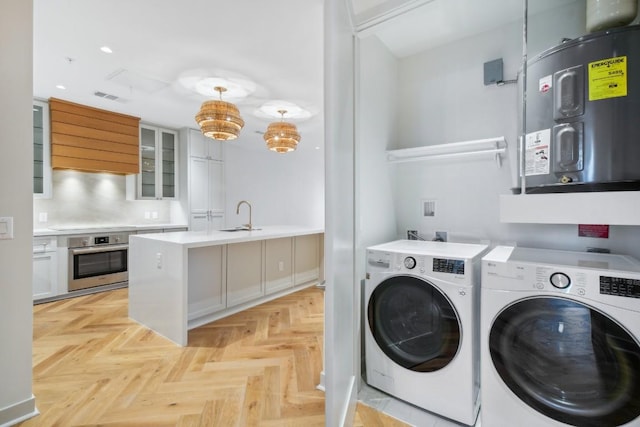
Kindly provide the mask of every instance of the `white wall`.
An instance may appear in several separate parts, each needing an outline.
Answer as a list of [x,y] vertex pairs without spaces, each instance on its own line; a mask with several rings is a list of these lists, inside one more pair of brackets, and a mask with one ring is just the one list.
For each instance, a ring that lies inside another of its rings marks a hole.
[[[356,119],[357,131],[357,208],[356,216],[360,240],[357,247],[362,248],[393,239],[396,234],[396,213],[388,208],[394,205],[392,186],[393,169],[386,161],[386,150],[396,142],[397,127],[396,122],[396,112],[398,104],[398,64],[395,58],[375,35],[362,39],[359,44],[358,85],[358,114]],[[358,277],[364,277],[364,251],[359,251],[360,258],[357,264],[359,268]]]
[[359,280],[355,274],[355,244],[357,237],[355,226],[355,151],[354,135],[355,59],[356,44],[346,0],[326,0],[324,10],[324,58],[326,169],[325,175],[326,189],[325,263],[326,277],[325,310],[325,343],[326,427],[352,426],[355,414],[357,383],[359,378],[358,329]]
[[14,240],[0,240],[0,425],[6,424],[33,413],[35,409],[31,386],[32,376],[32,302],[31,298],[32,260],[32,220],[32,123],[32,1],[6,0],[2,4],[2,12],[0,16],[0,55],[3,59],[0,68],[0,175],[0,217],[14,217]]
[[554,10],[553,13],[543,13],[529,16],[528,25],[527,56],[530,60],[535,58],[536,55],[550,48],[559,44],[565,38],[576,38],[586,34],[586,1],[582,0],[577,0],[572,3],[560,7]]
[[[504,79],[514,79],[521,62],[521,25],[515,23],[504,28],[412,56],[399,61],[399,81],[398,138],[392,142],[395,148],[417,147],[502,136],[506,137],[509,152],[515,153],[517,149],[518,92],[515,84],[485,86],[483,80],[483,63],[500,57],[504,61]],[[497,233],[499,227],[498,195],[509,192],[511,173],[509,161],[500,169],[492,157],[456,160],[437,160],[396,164],[395,202],[399,236],[406,236],[406,229],[418,230],[428,238],[432,238],[435,231],[448,231],[450,239],[484,240]],[[422,200],[436,200],[436,217],[423,217],[421,213]]]
[[[58,226],[101,225],[167,224],[172,222],[171,205],[179,203],[166,200],[127,200],[126,176],[104,173],[90,173],[67,170],[54,170],[52,174],[52,199],[34,199],[33,224],[34,229],[54,227]],[[46,213],[47,222],[40,222],[40,213]],[[151,218],[144,217],[148,211]],[[157,213],[157,218],[153,218],[153,212]],[[184,175],[179,179],[186,179]]]
[[[508,160],[499,169],[492,159],[476,159],[416,162],[395,165],[397,176],[394,187],[398,237],[405,237],[407,229],[417,229],[427,238],[432,238],[435,231],[447,231],[450,241],[488,241],[493,244],[516,243],[522,246],[576,250],[584,250],[589,247],[601,247],[640,258],[640,248],[636,243],[640,237],[640,227],[612,226],[609,239],[578,237],[577,225],[504,224],[499,222],[499,194],[510,194],[517,172],[516,168],[519,103],[518,85],[483,86],[483,62],[503,57],[505,79],[514,79],[521,64],[521,28],[519,22],[505,27],[406,58],[399,61],[399,136],[394,148],[422,146],[505,135],[508,143]],[[578,2],[558,10],[553,14],[531,17],[532,49],[542,50],[557,44],[561,36],[573,37],[584,33],[584,5]],[[436,217],[422,217],[420,208],[422,199],[436,200]]]
[[236,215],[236,208],[239,201],[246,200],[252,204],[252,222],[255,227],[271,225],[297,225],[324,228],[324,151],[314,147],[323,145],[321,141],[315,141],[310,138],[305,138],[305,134],[301,132],[302,138],[300,144],[307,145],[289,153],[279,154],[263,148],[244,148],[237,144],[228,143],[225,147],[226,226],[230,227],[248,223],[248,210],[246,206],[240,207],[240,213]]
[[518,108],[516,103],[517,85],[485,86],[483,82],[483,63],[502,57],[504,64],[504,80],[515,79],[522,62],[521,24],[515,23],[502,28],[399,60],[399,79],[398,137],[392,143],[392,148],[404,148],[449,143],[505,135],[512,144],[516,134]]

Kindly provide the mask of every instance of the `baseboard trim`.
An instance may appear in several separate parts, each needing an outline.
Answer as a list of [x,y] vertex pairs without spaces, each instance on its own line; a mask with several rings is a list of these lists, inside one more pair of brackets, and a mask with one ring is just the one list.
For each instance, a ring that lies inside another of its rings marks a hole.
[[35,405],[35,397],[33,394],[30,398],[0,410],[0,427],[9,427],[40,414]]
[[325,373],[323,369],[320,374],[320,381],[316,388],[317,389],[324,392],[326,391],[325,386]]
[[357,404],[357,391],[355,385],[355,377],[353,376],[350,378],[349,391],[347,394],[349,397],[344,406],[343,409],[339,425],[343,427],[348,426],[352,426],[355,415]]

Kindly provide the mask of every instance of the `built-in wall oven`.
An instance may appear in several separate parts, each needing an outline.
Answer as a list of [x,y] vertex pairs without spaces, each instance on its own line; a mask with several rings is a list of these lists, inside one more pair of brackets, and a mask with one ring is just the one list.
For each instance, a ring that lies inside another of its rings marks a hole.
[[69,266],[68,275],[68,291],[72,291],[106,285],[127,284],[128,278],[128,241],[129,233],[76,236],[68,238],[68,249],[69,253],[68,262]]

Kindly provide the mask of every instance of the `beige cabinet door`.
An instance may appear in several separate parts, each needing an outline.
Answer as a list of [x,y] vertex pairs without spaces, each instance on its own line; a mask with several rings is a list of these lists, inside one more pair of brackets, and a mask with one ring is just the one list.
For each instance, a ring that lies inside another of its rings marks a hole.
[[319,280],[320,262],[320,234],[314,234],[312,235],[296,236],[294,242],[295,246],[294,265],[294,285],[296,286],[313,281]]
[[263,241],[254,241],[227,245],[227,307],[231,307],[255,299],[262,297],[264,295],[263,276],[263,260],[262,253]]
[[189,320],[203,316],[226,308],[225,265],[225,254],[223,245],[205,247],[193,248],[188,249],[188,314]]
[[268,294],[293,287],[293,238],[281,238],[277,239],[265,240],[265,274],[266,278],[265,285],[265,293]]

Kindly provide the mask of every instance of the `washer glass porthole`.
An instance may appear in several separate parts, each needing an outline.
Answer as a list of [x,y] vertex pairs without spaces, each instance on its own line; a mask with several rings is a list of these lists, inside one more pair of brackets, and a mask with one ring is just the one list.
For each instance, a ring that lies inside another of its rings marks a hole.
[[518,398],[534,409],[548,417],[568,425],[602,427],[623,425],[640,417],[640,344],[626,329],[609,316],[590,306],[568,298],[552,297],[535,297],[516,302],[499,313],[492,325],[489,336],[489,350],[491,361],[501,379]]
[[442,369],[454,359],[460,347],[462,333],[458,314],[451,302],[439,289],[429,282],[412,276],[395,276],[381,282],[375,289],[370,297],[367,309],[369,328],[380,349],[394,362],[408,369],[419,372],[430,372]]

